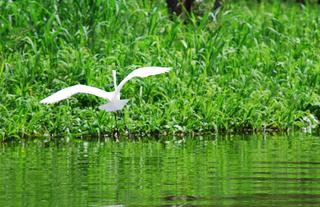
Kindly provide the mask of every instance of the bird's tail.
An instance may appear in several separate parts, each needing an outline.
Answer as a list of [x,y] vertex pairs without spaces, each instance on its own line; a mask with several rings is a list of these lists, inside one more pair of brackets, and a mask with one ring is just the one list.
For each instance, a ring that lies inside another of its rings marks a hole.
[[99,106],[99,109],[108,111],[109,112],[115,112],[122,109],[127,103],[128,103],[129,99],[122,99],[124,100],[119,100],[110,102],[106,104]]

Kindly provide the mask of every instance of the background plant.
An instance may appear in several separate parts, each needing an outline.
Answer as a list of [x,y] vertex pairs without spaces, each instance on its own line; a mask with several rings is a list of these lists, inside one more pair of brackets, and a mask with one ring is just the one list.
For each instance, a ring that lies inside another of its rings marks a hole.
[[164,2],[111,0],[103,1],[40,1],[1,1],[0,8],[0,137],[50,134],[63,135],[110,134],[114,125],[113,116],[96,108],[103,100],[91,96],[81,95],[53,106],[44,106],[39,104],[39,100],[64,87],[79,83],[95,86],[108,90],[112,89],[111,70],[116,69],[122,77],[126,75],[133,69],[140,66],[155,65],[172,67],[173,71],[169,75],[159,76],[142,81],[138,80],[124,88],[123,95],[132,101],[124,112],[125,119],[132,132],[184,132],[222,130],[263,129],[267,128],[280,129],[291,129],[305,126],[301,118],[311,113],[319,119],[320,97],[319,77],[320,67],[320,58],[319,5],[310,3],[303,7],[295,3],[277,1],[256,3],[243,1],[227,4],[215,19],[209,11],[200,16],[191,16],[189,22],[183,22],[178,19],[170,19]]

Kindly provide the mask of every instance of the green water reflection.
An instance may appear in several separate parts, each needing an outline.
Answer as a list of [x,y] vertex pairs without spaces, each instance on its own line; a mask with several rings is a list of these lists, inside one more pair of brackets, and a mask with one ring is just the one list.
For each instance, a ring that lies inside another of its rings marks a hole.
[[139,141],[123,141],[119,142],[111,141],[81,141],[66,143],[53,143],[45,144],[39,141],[34,141],[21,144],[8,144],[0,146],[0,206],[95,206],[124,205],[171,206],[175,205],[192,206],[202,205],[223,206],[320,206],[320,137],[310,136],[290,136],[229,136],[224,138],[218,137],[175,139]]

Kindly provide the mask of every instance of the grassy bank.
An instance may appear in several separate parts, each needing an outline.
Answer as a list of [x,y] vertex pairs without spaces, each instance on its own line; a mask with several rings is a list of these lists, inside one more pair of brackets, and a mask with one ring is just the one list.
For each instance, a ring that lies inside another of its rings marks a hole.
[[[111,70],[116,69],[120,80],[136,67],[153,65],[173,67],[173,71],[168,74],[139,80],[133,80],[124,87],[122,97],[132,99],[124,111],[124,117],[131,132],[148,132],[205,131],[274,128],[279,129],[291,129],[304,127],[305,123],[301,117],[314,115],[320,118],[320,23],[319,6],[315,5],[300,6],[294,3],[271,3],[249,4],[242,2],[227,4],[214,22],[208,12],[201,17],[192,17],[188,24],[177,20],[170,20],[164,2],[136,1],[114,0],[89,2],[55,1],[30,1],[25,0],[12,3],[4,1],[0,3],[0,137],[53,134],[58,135],[74,135],[111,134],[114,124],[113,115],[99,110],[97,107],[105,102],[101,99],[87,95],[79,95],[57,104],[48,106],[38,104],[41,99],[62,88],[79,83],[95,86],[107,90],[112,90]],[[119,121],[120,129],[124,129],[124,121]]]

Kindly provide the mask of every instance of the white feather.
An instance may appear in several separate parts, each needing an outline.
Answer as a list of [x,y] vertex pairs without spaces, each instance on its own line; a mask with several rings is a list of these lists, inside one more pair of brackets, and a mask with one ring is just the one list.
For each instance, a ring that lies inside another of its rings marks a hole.
[[89,86],[78,84],[80,85],[75,85],[61,90],[46,98],[40,101],[40,103],[47,104],[55,103],[68,98],[78,93],[85,93],[90,94],[106,99],[111,100],[113,95],[113,92],[107,92],[97,88]]
[[80,84],[63,89],[40,101],[40,103],[47,104],[55,103],[68,98],[78,93],[85,93],[95,95],[102,98],[106,99],[111,102],[106,104],[99,107],[101,109],[112,112],[123,109],[122,108],[126,105],[129,100],[128,99],[120,100],[120,92],[125,83],[135,77],[141,77],[141,78],[168,72],[171,68],[161,67],[142,67],[144,68],[139,68],[130,73],[127,77],[122,80],[118,86],[116,82],[116,73],[117,72],[113,71],[113,77],[114,81],[115,91],[111,92],[107,92],[97,88]]
[[114,97],[119,96],[121,90],[125,83],[132,79],[132,78],[137,77],[142,77],[140,78],[148,77],[148,76],[160,74],[165,73],[170,71],[170,68],[164,67],[141,67],[143,68],[139,68],[130,73],[128,76],[123,79],[117,87],[114,94]]
[[124,99],[122,100],[116,100],[103,105],[99,106],[99,109],[104,110],[111,112],[115,112],[119,110],[123,110],[121,109],[128,103],[129,99]]

